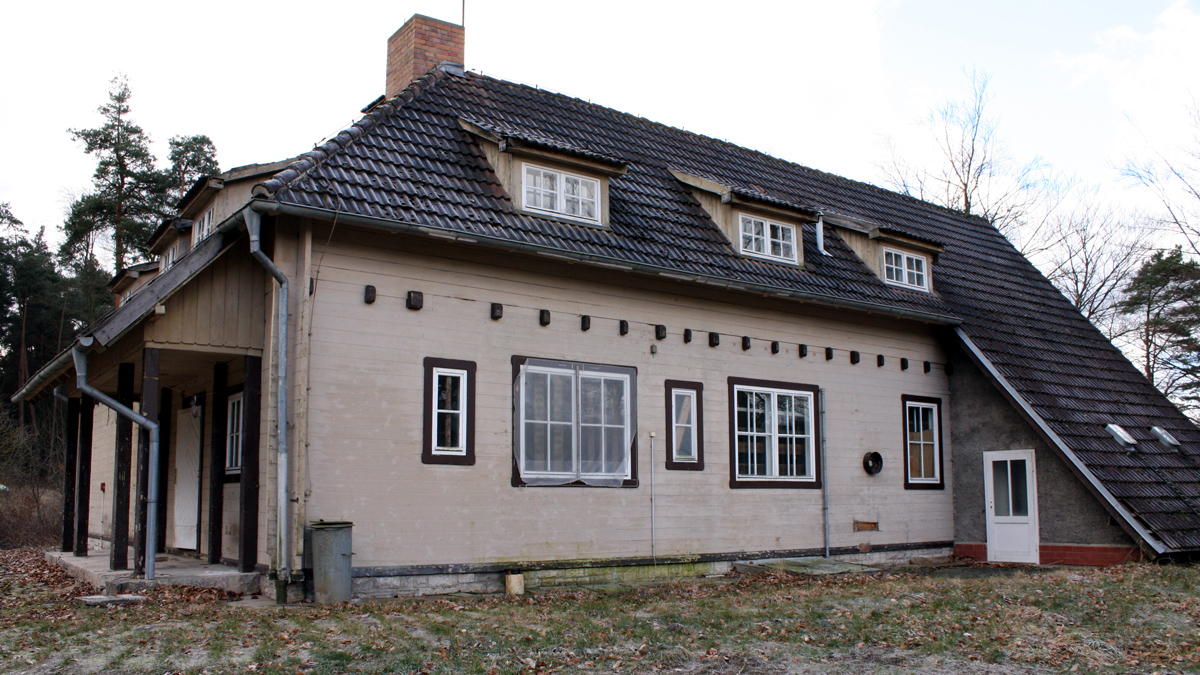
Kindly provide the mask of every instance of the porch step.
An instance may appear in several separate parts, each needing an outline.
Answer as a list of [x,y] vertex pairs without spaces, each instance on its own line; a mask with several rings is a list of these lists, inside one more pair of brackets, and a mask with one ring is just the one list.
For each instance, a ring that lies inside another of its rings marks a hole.
[[223,565],[211,565],[195,559],[172,555],[160,555],[156,557],[156,579],[148,580],[135,577],[131,570],[108,570],[108,555],[106,551],[93,551],[98,554],[79,558],[68,552],[48,551],[45,556],[48,562],[61,566],[73,577],[91,585],[104,589],[105,595],[112,596],[150,589],[162,585],[177,585],[219,589],[240,594],[251,594],[259,592],[261,573],[241,573],[234,567]]

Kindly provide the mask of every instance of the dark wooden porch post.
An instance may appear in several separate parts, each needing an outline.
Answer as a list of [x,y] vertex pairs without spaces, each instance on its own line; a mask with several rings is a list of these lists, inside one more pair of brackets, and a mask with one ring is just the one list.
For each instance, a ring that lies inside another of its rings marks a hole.
[[259,485],[259,441],[261,402],[261,356],[246,356],[244,360],[245,374],[243,393],[241,430],[242,434],[242,463],[240,489],[239,548],[238,566],[241,572],[253,572],[257,564]]
[[73,551],[75,536],[75,501],[78,442],[80,403],[79,398],[70,398],[67,403],[66,442],[64,461],[63,496],[63,520],[61,546],[63,552]]
[[[131,462],[133,429],[133,422],[118,414],[116,418],[116,431],[114,455],[114,470],[112,498],[112,545],[110,551],[110,570],[128,570],[129,523],[130,519]],[[135,370],[135,363],[119,363],[118,368],[117,391],[117,402],[132,408],[134,400]]]
[[[149,432],[140,428],[137,466],[138,478],[135,539],[134,543],[135,559],[135,573],[140,576],[144,574],[147,551],[147,521],[149,494],[148,490],[149,478]],[[156,348],[143,348],[143,378],[142,383],[141,414],[152,422],[157,422],[159,415],[160,394],[159,380],[160,350]],[[148,555],[155,555],[152,550]],[[161,451],[159,455],[160,461],[162,457]]]
[[161,390],[159,415],[160,433],[159,491],[157,509],[157,546],[158,552],[166,552],[166,545],[167,487],[170,475],[169,468],[170,449],[172,445],[172,426],[174,414],[173,401],[173,390],[165,388]]
[[93,427],[95,400],[85,394],[81,396],[78,438],[76,482],[76,514],[74,555],[80,557],[88,556],[90,492]]
[[226,457],[228,398],[227,384],[228,376],[228,365],[224,363],[216,363],[213,372],[213,399],[211,417],[209,502],[208,561],[211,565],[221,563],[223,516],[223,498]]

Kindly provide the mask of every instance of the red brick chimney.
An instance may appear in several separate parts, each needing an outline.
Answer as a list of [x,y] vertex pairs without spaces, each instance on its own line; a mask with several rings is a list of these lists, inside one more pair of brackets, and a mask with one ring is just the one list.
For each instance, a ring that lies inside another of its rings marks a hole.
[[416,14],[388,39],[387,52],[386,97],[390,99],[399,93],[413,81],[435,68],[442,62],[451,62],[460,66],[464,64],[464,52],[465,34],[463,26]]

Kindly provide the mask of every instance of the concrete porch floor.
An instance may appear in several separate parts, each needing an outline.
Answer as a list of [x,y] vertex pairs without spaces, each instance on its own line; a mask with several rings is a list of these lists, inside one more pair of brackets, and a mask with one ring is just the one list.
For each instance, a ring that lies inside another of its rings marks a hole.
[[[113,595],[152,588],[159,585],[181,585],[219,589],[242,594],[259,593],[261,573],[241,573],[235,567],[223,565],[213,565],[197,559],[169,554],[158,554],[156,560],[155,579],[149,581],[135,577],[132,570],[113,571],[109,569],[108,551],[93,551],[88,557],[76,557],[72,552],[46,551],[47,562],[61,566],[73,577],[103,589],[106,595]],[[130,548],[129,560],[133,561],[133,552]]]

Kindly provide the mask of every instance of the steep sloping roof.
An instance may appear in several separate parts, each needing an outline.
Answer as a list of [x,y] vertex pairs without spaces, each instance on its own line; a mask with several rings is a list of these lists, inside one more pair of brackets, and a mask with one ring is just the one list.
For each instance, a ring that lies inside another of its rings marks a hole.
[[[703,276],[812,293],[833,302],[862,303],[951,323],[961,318],[961,330],[994,372],[1037,417],[1066,456],[1085,464],[1080,472],[1120,515],[1136,520],[1137,531],[1155,551],[1200,549],[1200,432],[1127,361],[1003,236],[985,222],[904,196],[565,96],[469,73],[460,77],[436,70],[390,101],[376,106],[362,121],[256,188],[256,194],[279,202],[517,242]],[[935,295],[886,287],[835,235],[827,238],[828,257],[816,252],[812,230],[805,228],[805,269],[739,257],[686,189],[672,176],[672,170],[706,177],[740,191],[784,204],[810,205],[944,246],[933,274]],[[503,191],[474,138],[461,127],[459,119],[527,139],[625,163],[627,173],[611,178],[610,228],[571,225],[518,212]],[[1121,446],[1103,430],[1107,423],[1120,423],[1140,442],[1131,451]],[[1168,430],[1183,443],[1178,451],[1163,446],[1148,430],[1153,424]]]

